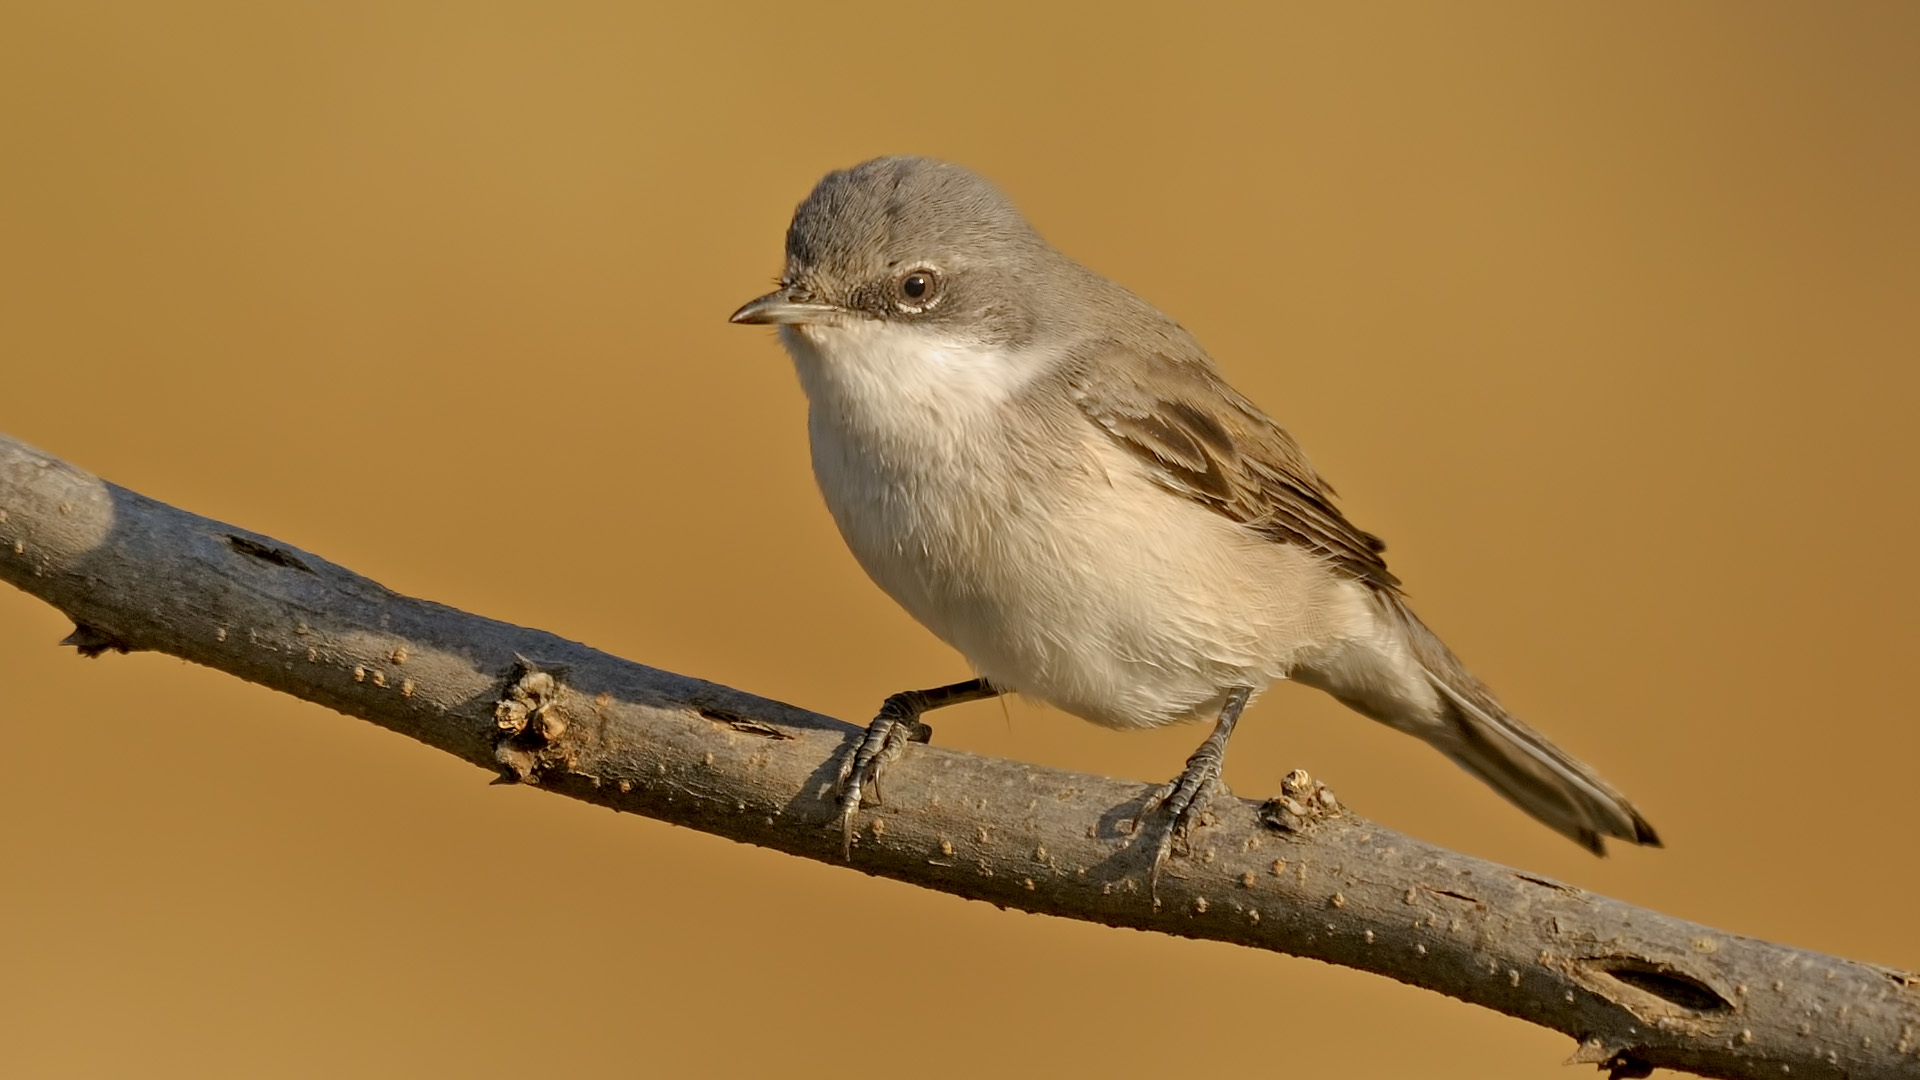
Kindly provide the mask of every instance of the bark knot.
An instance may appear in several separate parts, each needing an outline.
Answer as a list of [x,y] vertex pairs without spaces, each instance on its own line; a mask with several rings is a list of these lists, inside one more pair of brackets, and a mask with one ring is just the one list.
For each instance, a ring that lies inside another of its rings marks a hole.
[[559,676],[564,674],[563,669],[541,670],[532,660],[520,655],[507,673],[505,690],[494,706],[495,725],[500,734],[495,749],[495,761],[504,769],[502,780],[524,783],[536,782],[543,752],[551,752],[570,725],[558,704],[565,687]]

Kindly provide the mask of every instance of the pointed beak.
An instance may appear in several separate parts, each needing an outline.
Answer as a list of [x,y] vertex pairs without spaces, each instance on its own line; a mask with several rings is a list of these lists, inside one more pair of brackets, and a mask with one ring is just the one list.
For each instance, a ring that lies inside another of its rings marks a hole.
[[821,303],[811,300],[799,289],[787,287],[775,291],[748,302],[731,315],[729,321],[736,324],[803,325],[822,321],[836,315],[844,314],[844,310],[834,305]]

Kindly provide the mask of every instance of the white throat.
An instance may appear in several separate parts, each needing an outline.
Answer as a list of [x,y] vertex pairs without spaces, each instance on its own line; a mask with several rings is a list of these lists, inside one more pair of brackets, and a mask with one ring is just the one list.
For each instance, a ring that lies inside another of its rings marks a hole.
[[781,340],[792,356],[813,410],[838,414],[842,422],[888,427],[903,424],[943,426],[978,421],[980,414],[1000,408],[1045,369],[1045,358],[946,337],[922,327],[861,319],[838,325],[782,326]]

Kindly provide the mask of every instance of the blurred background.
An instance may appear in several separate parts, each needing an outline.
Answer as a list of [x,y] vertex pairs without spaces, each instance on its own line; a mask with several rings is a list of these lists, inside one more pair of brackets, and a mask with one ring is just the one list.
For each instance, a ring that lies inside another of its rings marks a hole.
[[[1226,777],[1246,796],[1305,766],[1363,814],[1419,837],[1743,934],[1920,969],[1913,853],[1920,575],[1912,555],[1920,393],[1920,8],[1908,3],[1262,5],[1211,13],[1126,2],[1083,15],[1033,4],[815,6],[7,1],[0,32],[0,429],[146,494],[285,539],[402,590],[861,722],[887,692],[965,677],[965,666],[863,579],[817,499],[805,454],[803,397],[770,332],[724,322],[778,273],[787,215],[821,173],[886,151],[933,153],[994,177],[1054,243],[1146,296],[1196,332],[1235,383],[1300,436],[1358,524],[1384,535],[1421,612],[1513,707],[1632,795],[1670,844],[1592,860],[1421,746],[1291,686],[1264,696],[1237,737]],[[0,1038],[18,1076],[817,1075],[1061,1075],[1187,1071],[1499,1078],[1555,1075],[1572,1041],[1426,992],[1305,960],[1010,913],[515,788],[381,730],[160,655],[77,659],[54,610],[0,589],[9,778],[0,788]],[[1119,735],[1019,702],[971,706],[936,723],[944,745],[1143,780],[1172,776],[1204,730]]]

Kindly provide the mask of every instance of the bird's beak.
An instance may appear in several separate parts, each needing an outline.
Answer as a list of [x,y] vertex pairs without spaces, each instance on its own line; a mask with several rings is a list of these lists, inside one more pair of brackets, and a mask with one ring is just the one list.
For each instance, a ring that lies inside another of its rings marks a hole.
[[835,315],[844,314],[844,310],[834,305],[813,301],[801,290],[791,287],[785,287],[748,302],[731,315],[729,321],[738,324],[802,325],[823,321]]

